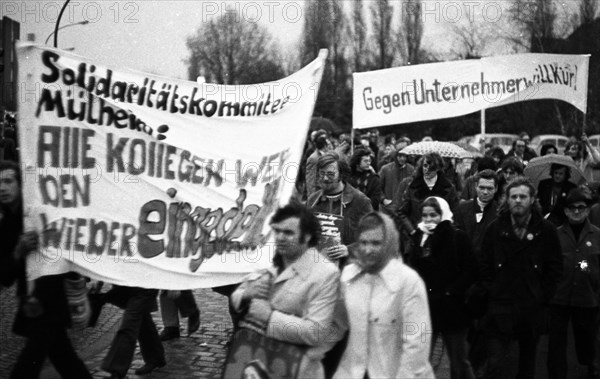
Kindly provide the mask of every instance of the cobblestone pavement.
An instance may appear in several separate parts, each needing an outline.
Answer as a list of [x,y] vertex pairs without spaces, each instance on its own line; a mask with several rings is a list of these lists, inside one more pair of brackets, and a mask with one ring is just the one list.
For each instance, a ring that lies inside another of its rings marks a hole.
[[[0,378],[7,378],[24,344],[25,339],[12,333],[12,326],[17,307],[17,302],[15,292],[15,285],[7,289],[3,287],[0,294]],[[94,328],[87,328],[81,331],[70,331],[71,340],[82,358],[96,354],[104,348],[107,338],[107,334],[116,329],[121,316],[119,310],[114,307],[106,307],[101,317],[98,321],[98,327]]]
[[[194,291],[198,305],[201,310],[201,329],[188,338],[186,334],[187,323],[185,319],[181,322],[181,337],[164,343],[167,365],[144,377],[150,379],[220,378],[227,351],[227,344],[232,334],[232,326],[227,309],[227,299],[209,289],[200,289]],[[108,305],[103,310],[97,326],[77,333],[70,333],[77,350],[92,374],[94,378],[104,378],[108,374],[100,369],[101,364],[119,324],[122,311]],[[1,333],[0,378],[7,378],[18,354],[23,345],[23,338],[13,336],[10,330],[15,309],[14,290],[3,290],[1,297]],[[437,378],[449,378],[448,362],[444,356],[442,346],[438,344],[434,352],[434,364]],[[144,364],[138,348],[128,375],[129,378],[138,378],[133,372]],[[41,375],[41,379],[56,379],[61,378],[48,363]],[[153,316],[158,328],[162,330],[162,322],[159,312],[155,312]]]

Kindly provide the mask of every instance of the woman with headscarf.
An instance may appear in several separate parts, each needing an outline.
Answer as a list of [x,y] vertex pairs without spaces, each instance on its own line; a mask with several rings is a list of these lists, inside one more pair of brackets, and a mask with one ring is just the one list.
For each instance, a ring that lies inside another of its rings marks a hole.
[[421,204],[427,197],[436,196],[443,198],[449,204],[451,209],[455,209],[458,205],[459,201],[456,189],[452,184],[445,176],[443,171],[444,167],[444,162],[442,157],[437,153],[427,153],[419,160],[411,182],[403,192],[397,192],[396,200],[399,205],[397,212],[397,222],[407,234],[412,236],[416,231],[416,224],[422,219],[419,210]]
[[451,379],[475,379],[474,373],[468,358],[467,331],[472,319],[465,304],[466,291],[474,282],[476,278],[476,264],[471,243],[466,233],[455,228],[452,224],[453,215],[448,204],[442,197],[428,197],[420,206],[421,221],[417,226],[418,232],[414,234],[413,247],[408,254],[408,263],[417,271],[424,281],[427,288],[428,297],[433,329],[433,341],[440,333],[448,350],[451,369]]

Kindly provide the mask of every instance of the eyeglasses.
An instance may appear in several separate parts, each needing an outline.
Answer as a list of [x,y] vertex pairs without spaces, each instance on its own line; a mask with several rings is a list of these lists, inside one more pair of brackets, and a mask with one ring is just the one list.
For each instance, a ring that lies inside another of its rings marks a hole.
[[580,205],[582,206],[569,206],[568,209],[573,212],[582,212],[588,209],[588,207],[586,206]]
[[317,173],[318,178],[322,179],[322,178],[326,177],[330,179],[334,179],[338,174],[338,172],[327,172],[321,171]]

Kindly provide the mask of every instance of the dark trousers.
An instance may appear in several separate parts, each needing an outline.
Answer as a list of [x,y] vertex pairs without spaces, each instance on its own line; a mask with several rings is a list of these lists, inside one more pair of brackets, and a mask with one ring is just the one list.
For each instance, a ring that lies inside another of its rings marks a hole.
[[[211,289],[221,295],[226,296],[230,298],[231,294],[236,290],[239,284],[230,285],[215,287]],[[228,310],[232,321],[233,327],[233,335],[239,329],[239,325],[240,317],[231,304],[230,300],[228,303]]]
[[[442,338],[447,349],[448,355],[450,362],[451,379],[476,379],[468,357],[467,329],[456,331],[433,332],[432,341],[437,339],[438,334],[441,334]],[[434,347],[432,343],[432,350]]]
[[551,379],[567,378],[567,355],[568,325],[571,320],[573,330],[575,347],[579,363],[587,366],[594,363],[595,358],[598,308],[587,308],[552,305],[549,310],[549,331],[548,354],[547,369],[548,367],[548,377]]
[[141,353],[145,363],[149,364],[164,365],[165,361],[164,349],[161,342],[155,325],[151,316],[152,307],[155,303],[158,290],[149,290],[151,289],[137,292],[126,301],[124,314],[120,327],[113,340],[109,351],[102,364],[102,369],[108,372],[125,376],[132,362],[137,341],[139,341]]
[[48,357],[55,368],[63,379],[91,379],[92,377],[84,364],[75,352],[64,327],[58,326],[52,326],[52,328],[32,331],[27,339],[26,344],[20,355],[12,372],[10,378],[13,379],[20,379],[24,378],[31,379],[38,378],[43,366],[46,357]]
[[471,327],[468,333],[467,340],[470,346],[469,355],[469,359],[476,377],[481,377],[487,363],[487,338],[482,323],[479,319]]
[[180,296],[175,300],[175,304],[177,307],[181,316],[185,318],[198,310],[198,309],[192,290],[182,290]]
[[162,290],[159,297],[161,306],[161,314],[163,321],[164,327],[172,327],[179,328],[179,315],[183,318],[187,318],[192,314],[199,311],[192,290],[182,290],[177,298],[171,300],[169,297],[168,291]]
[[484,377],[487,379],[504,379],[509,376],[505,371],[510,365],[508,361],[511,351],[511,345],[515,340],[518,344],[519,349],[518,368],[517,379],[534,379],[535,375],[535,370],[537,346],[539,340],[538,325],[536,325],[538,313],[534,311],[535,315],[531,314],[516,313],[512,314],[490,315],[486,317],[485,326],[488,350],[488,363]]

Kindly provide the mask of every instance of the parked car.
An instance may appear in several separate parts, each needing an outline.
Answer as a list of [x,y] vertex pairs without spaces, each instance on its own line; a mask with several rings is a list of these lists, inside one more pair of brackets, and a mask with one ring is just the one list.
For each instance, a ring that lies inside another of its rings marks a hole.
[[[519,138],[519,136],[515,134],[490,133],[485,135],[485,141],[501,147],[506,154],[512,147],[513,142]],[[470,144],[476,148],[481,152],[480,139],[482,138],[482,134],[476,134],[471,141]]]
[[547,134],[542,135],[538,135],[533,138],[530,143],[530,146],[539,156],[540,154],[541,147],[546,144],[552,144],[556,146],[558,150],[558,154],[563,154],[565,146],[569,140],[568,137],[561,135]]
[[597,135],[592,135],[588,137],[588,139],[594,148],[599,149],[600,149],[600,134],[595,134]]

